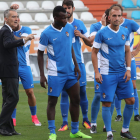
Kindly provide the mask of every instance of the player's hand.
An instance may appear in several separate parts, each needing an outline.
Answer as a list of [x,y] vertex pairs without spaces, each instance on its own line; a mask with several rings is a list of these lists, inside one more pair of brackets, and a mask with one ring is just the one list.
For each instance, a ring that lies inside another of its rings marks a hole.
[[34,39],[34,35],[37,35],[35,34],[29,34],[28,36],[24,38],[25,42],[29,41],[30,40]]
[[123,78],[124,79],[126,79],[125,83],[129,81],[131,77],[131,73],[130,70],[127,70]]
[[[47,80],[45,76],[40,76],[40,83],[41,87],[45,88],[46,90],[46,85],[48,85],[48,84]],[[46,84],[45,85],[45,83],[46,83]]]
[[78,30],[74,30],[75,37],[76,36],[80,36],[78,37],[82,38],[82,35],[80,31]]
[[75,70],[75,75],[76,77],[78,72],[78,74],[77,80],[79,80],[81,77],[81,73],[78,66],[75,66],[74,72]]
[[101,16],[103,17],[101,19],[102,25],[106,26],[106,17],[107,17],[105,13]]
[[98,72],[96,73],[95,74],[95,79],[98,83],[102,84],[102,80],[103,82],[101,74]]
[[10,9],[15,9],[16,11],[19,7],[19,5],[17,4],[12,4],[10,7]]

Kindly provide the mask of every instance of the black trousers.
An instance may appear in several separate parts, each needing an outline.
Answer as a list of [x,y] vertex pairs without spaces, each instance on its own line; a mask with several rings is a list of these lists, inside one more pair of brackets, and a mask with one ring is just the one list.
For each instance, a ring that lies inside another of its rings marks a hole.
[[14,131],[15,131],[12,118],[11,117],[12,114],[18,102],[19,98],[18,92],[18,88],[19,84],[18,83],[18,79],[16,78],[1,78],[2,86],[2,93],[3,99],[2,110],[0,116],[0,129],[2,129],[6,130],[10,133]]

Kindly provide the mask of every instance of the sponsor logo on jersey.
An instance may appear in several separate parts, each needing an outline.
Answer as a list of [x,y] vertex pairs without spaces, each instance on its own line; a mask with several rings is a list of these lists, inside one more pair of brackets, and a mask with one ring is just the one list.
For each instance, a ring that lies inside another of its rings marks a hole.
[[97,83],[96,87],[97,91],[99,89],[99,85]]
[[66,36],[69,37],[69,33],[67,32],[66,31]]
[[103,94],[103,98],[107,97],[106,96],[104,92]]
[[122,37],[123,41],[125,38],[125,36],[123,34]]
[[75,24],[74,28],[77,30],[77,26]]
[[50,94],[52,91],[52,87],[50,87]]

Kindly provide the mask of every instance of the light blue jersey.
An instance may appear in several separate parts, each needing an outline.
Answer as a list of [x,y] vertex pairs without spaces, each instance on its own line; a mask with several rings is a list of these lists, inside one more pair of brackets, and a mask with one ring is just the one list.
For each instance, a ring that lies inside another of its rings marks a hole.
[[100,57],[100,73],[103,74],[107,75],[112,74],[116,74],[127,71],[126,70],[125,66],[125,45],[130,45],[129,37],[129,33],[128,29],[125,28],[121,26],[119,27],[118,31],[115,31],[110,28],[109,25],[106,27],[105,27],[97,33],[94,41],[93,46],[94,47],[98,49],[100,49],[101,56]]
[[[101,21],[96,23],[95,23],[90,26],[90,36],[95,36],[100,29],[101,29],[102,25]],[[100,68],[100,49],[97,55],[98,61],[98,68]]]
[[44,51],[47,47],[48,61],[48,75],[56,76],[60,76],[71,75],[73,72],[74,74],[74,65],[72,61],[72,43],[76,42],[75,41],[74,33],[74,29],[73,26],[67,23],[65,27],[61,27],[63,28],[60,30],[56,29],[53,25],[48,26],[42,33],[41,35],[38,49],[41,51]]
[[[17,48],[18,56],[19,65],[24,66],[22,65],[29,66],[30,65],[29,56],[29,51],[31,43],[31,41],[28,41],[24,46],[20,46]],[[25,26],[21,26],[21,29],[17,31],[14,32],[14,35],[18,37],[25,37],[32,33],[30,28]]]
[[[75,43],[73,45],[74,50],[77,62],[78,63],[84,63],[84,62],[81,46],[81,41],[79,36],[75,36]],[[75,30],[79,30],[81,33],[87,37],[89,37],[87,30],[83,22],[80,20],[74,18],[72,22],[70,23],[74,28]]]
[[140,27],[134,20],[124,19],[123,23],[120,25],[128,29],[129,30],[130,38],[130,49],[132,53],[133,50],[134,36],[134,32],[138,32],[136,33],[140,34]]

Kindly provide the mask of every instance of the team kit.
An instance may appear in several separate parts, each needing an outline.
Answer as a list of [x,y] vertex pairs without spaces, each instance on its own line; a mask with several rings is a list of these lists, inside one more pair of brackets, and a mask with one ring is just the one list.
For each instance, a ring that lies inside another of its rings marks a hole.
[[[61,95],[60,105],[63,122],[58,131],[66,131],[69,129],[68,120],[68,114],[69,108],[71,115],[71,127],[70,138],[91,138],[93,137],[82,133],[79,129],[79,105],[81,108],[83,120],[82,125],[87,129],[89,129],[89,133],[93,134],[97,133],[97,118],[100,108],[100,102],[102,102],[102,117],[104,122],[103,131],[107,133],[107,140],[113,140],[113,133],[116,132],[111,125],[112,116],[115,106],[117,114],[115,121],[122,121],[122,115],[123,117],[123,124],[120,133],[121,138],[136,139],[129,131],[129,127],[133,111],[134,113],[134,121],[140,121],[139,108],[139,102],[136,84],[136,65],[134,55],[134,51],[139,51],[139,49],[133,50],[134,36],[134,32],[140,33],[140,26],[134,21],[122,17],[123,9],[119,4],[115,4],[105,11],[100,21],[91,25],[90,28],[90,33],[89,35],[84,24],[81,20],[73,18],[73,13],[75,9],[74,4],[72,0],[64,0],[61,6],[56,6],[53,11],[54,22],[45,29],[41,34],[38,49],[38,63],[41,77],[40,80],[42,82],[41,86],[44,87],[46,82],[48,85],[48,104],[47,109],[48,127],[50,131],[49,140],[54,140],[58,139],[55,130],[55,106],[57,102],[57,98]],[[36,100],[33,93],[33,78],[30,66],[29,57],[29,53],[31,41],[29,41],[23,46],[25,47],[19,46],[17,49],[19,65],[19,69],[18,73],[24,88],[27,95],[31,92],[32,97],[29,103],[31,113],[32,121],[36,126],[41,126],[36,114]],[[82,39],[87,46],[92,47],[92,55],[91,57],[94,69],[94,86],[95,92],[91,106],[91,111],[88,110],[88,101],[86,93],[86,87],[87,83],[86,78],[86,73],[82,51],[81,47],[82,47],[80,39]],[[31,32],[30,28],[25,26],[21,26],[19,21],[19,26],[18,30],[14,31],[14,35],[20,37],[28,36]],[[48,61],[47,59],[48,78],[46,79],[44,75],[44,60],[42,63],[44,50],[47,49]],[[126,104],[125,105],[123,115],[121,113],[121,100],[124,99]],[[12,115],[14,126],[16,125],[16,107]],[[91,120],[89,120],[88,115],[89,111],[91,115]],[[29,93],[28,89],[31,89]]]

